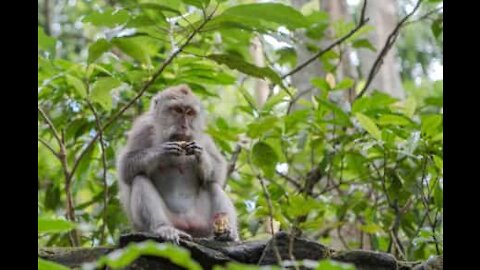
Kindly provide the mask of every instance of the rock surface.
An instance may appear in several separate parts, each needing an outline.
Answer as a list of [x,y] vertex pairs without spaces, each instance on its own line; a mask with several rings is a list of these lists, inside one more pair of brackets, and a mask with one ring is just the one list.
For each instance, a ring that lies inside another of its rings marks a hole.
[[[443,270],[443,256],[434,257],[422,263],[418,262],[405,262],[397,261],[391,254],[362,250],[336,251],[317,242],[303,238],[292,238],[284,232],[275,234],[275,241],[278,253],[283,260],[302,260],[306,259],[318,261],[324,259],[330,259],[342,262],[353,263],[358,270]],[[222,242],[206,239],[196,239],[192,241],[180,240],[179,245],[190,251],[192,258],[200,264],[203,269],[213,269],[214,265],[223,265],[231,261],[249,264],[262,265],[270,265],[277,264],[277,257],[273,249],[273,238],[269,240],[264,240],[237,242]],[[165,242],[156,235],[141,233],[133,233],[120,236],[118,247],[76,248],[42,248],[38,250],[38,256],[73,268],[79,267],[84,263],[92,262],[116,249],[125,247],[130,243],[141,242],[147,240],[153,240],[159,242]],[[148,270],[153,269],[170,269],[175,270],[184,268],[175,265],[166,259],[148,256],[136,259],[127,269],[133,270],[140,269]]]

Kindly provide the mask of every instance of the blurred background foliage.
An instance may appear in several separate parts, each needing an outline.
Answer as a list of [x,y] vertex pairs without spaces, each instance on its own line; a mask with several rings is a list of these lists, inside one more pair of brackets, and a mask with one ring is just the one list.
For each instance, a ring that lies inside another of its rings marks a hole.
[[282,76],[354,29],[361,15],[363,1],[325,0],[266,1],[204,0],[38,0],[38,198],[39,246],[94,246],[114,244],[120,234],[129,231],[129,225],[119,203],[115,157],[125,140],[133,119],[148,109],[150,96],[169,86],[186,82],[202,100],[208,113],[208,131],[232,165],[226,190],[236,204],[242,240],[265,237],[265,219],[271,215],[284,231],[301,231],[303,235],[336,248],[360,248],[389,252],[402,259],[417,260],[443,253],[443,164],[442,1],[424,1],[401,28],[395,43],[365,95],[356,98],[366,82],[373,62],[381,51],[387,36],[402,18],[413,11],[417,2],[408,0],[367,1],[366,15],[370,20],[350,37],[290,76]]

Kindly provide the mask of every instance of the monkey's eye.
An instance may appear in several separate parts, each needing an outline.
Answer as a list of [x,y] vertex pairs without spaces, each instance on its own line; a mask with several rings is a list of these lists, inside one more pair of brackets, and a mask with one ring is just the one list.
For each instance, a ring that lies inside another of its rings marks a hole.
[[189,116],[193,116],[197,113],[192,109],[187,109],[186,112],[187,115]]
[[179,106],[175,106],[170,108],[173,112],[180,114],[184,113],[183,112],[182,108],[178,107]]

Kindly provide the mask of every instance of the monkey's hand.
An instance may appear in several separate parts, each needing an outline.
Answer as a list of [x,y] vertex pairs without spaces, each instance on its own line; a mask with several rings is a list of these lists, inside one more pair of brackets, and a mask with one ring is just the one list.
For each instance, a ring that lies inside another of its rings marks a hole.
[[167,225],[162,225],[155,230],[155,233],[159,235],[163,240],[167,241],[172,242],[178,245],[179,243],[180,238],[190,240],[193,238],[188,234],[171,226]]
[[183,146],[182,146],[180,142],[166,142],[161,145],[161,150],[163,154],[178,156],[179,156],[185,153],[185,150]]
[[203,151],[203,148],[198,145],[195,141],[193,141],[188,143],[187,143],[184,148],[186,152],[186,155],[195,155],[195,157],[200,158],[201,155]]

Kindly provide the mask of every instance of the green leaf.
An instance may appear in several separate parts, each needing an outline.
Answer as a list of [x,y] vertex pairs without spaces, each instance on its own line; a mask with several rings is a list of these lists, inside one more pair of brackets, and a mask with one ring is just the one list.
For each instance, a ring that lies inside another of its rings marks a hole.
[[125,9],[115,10],[110,8],[102,12],[95,11],[88,15],[84,17],[82,21],[86,23],[90,23],[96,26],[113,27],[124,24],[129,20],[130,14]]
[[150,63],[150,58],[148,54],[146,49],[138,42],[135,40],[131,38],[117,38],[112,40],[112,44],[113,44],[126,54],[138,61],[144,64],[149,65]]
[[184,3],[188,5],[194,6],[201,9],[203,6],[203,2],[205,1],[199,0],[180,0]]
[[275,127],[278,122],[279,122],[279,118],[275,116],[269,116],[261,118],[260,119],[254,122],[250,123],[247,127],[247,135],[251,138],[257,138],[264,134],[268,131]]
[[183,248],[166,243],[158,243],[150,240],[142,243],[128,245],[126,248],[117,250],[101,258],[97,262],[97,268],[100,269],[105,265],[115,269],[124,268],[141,256],[154,256],[168,259],[174,264],[190,270],[202,270],[201,266],[191,258],[189,251],[188,251]]
[[370,223],[370,224],[363,225],[359,227],[361,231],[371,234],[383,232],[383,229],[379,225],[374,223]]
[[315,270],[354,270],[356,269],[354,265],[347,263],[339,262],[331,260],[321,260]]
[[111,43],[107,41],[108,40],[102,38],[98,40],[89,46],[88,51],[88,59],[87,61],[89,64],[93,62],[100,57],[100,56],[111,48]]
[[154,3],[142,3],[138,5],[142,8],[156,10],[162,12],[170,12],[176,15],[180,16],[181,14],[181,12],[169,6],[165,5],[158,4]]
[[430,115],[422,116],[421,130],[423,134],[425,134],[428,136],[433,136],[437,134],[438,129],[441,125],[443,119],[441,115],[435,114],[434,115]]
[[243,73],[254,77],[263,79],[268,78],[273,82],[280,85],[281,83],[281,79],[278,74],[277,74],[271,69],[267,67],[259,67],[246,62],[238,56],[222,54],[213,54],[206,57],[220,64],[226,64],[229,68],[237,70]]
[[50,261],[40,258],[38,258],[38,270],[69,270],[71,269],[63,265]]
[[66,80],[69,85],[75,89],[75,91],[79,96],[83,98],[86,97],[87,93],[86,87],[85,86],[83,82],[78,78],[68,74],[66,76]]
[[220,16],[227,18],[243,18],[257,20],[261,20],[275,23],[281,25],[283,25],[290,29],[302,28],[308,26],[308,20],[298,11],[292,7],[285,5],[277,3],[256,3],[254,4],[250,4],[238,5],[230,8],[224,11]]
[[39,217],[38,220],[38,233],[60,233],[67,232],[73,229],[76,225],[73,223],[69,221],[60,219],[53,219],[49,218]]
[[315,78],[311,80],[312,85],[316,87],[320,90],[325,91],[330,91],[331,89],[329,83],[323,78]]
[[443,159],[440,157],[436,155],[433,155],[433,160],[438,169],[442,170],[443,168]]
[[409,125],[412,123],[408,119],[404,117],[399,115],[390,114],[386,114],[381,116],[380,117],[378,120],[378,124],[383,125],[388,125],[405,126]]
[[278,156],[274,149],[270,145],[265,142],[260,141],[253,146],[251,154],[253,163],[262,169],[266,176],[271,177],[275,174],[275,166],[278,161]]
[[365,115],[360,113],[356,113],[355,115],[363,129],[364,129],[371,135],[376,139],[379,140],[381,139],[381,132],[375,123],[375,122]]
[[39,26],[38,29],[38,48],[49,52],[52,53],[55,51],[55,47],[56,41],[55,39],[49,36],[45,33],[43,28]]
[[111,90],[121,85],[121,81],[111,77],[102,77],[93,84],[92,89],[90,95],[91,100],[99,104],[106,110],[110,110],[112,106],[112,98],[110,94]]
[[376,52],[376,48],[372,45],[368,39],[358,39],[353,42],[352,45],[355,48],[365,48],[370,50],[374,52]]
[[334,90],[338,90],[351,88],[354,84],[354,82],[353,80],[349,78],[345,78],[337,84],[335,85]]
[[404,113],[407,117],[412,118],[415,112],[417,107],[417,103],[414,97],[413,96],[409,96],[411,97],[408,97],[404,104],[404,110],[403,108]]
[[433,22],[431,26],[432,33],[434,34],[435,38],[439,38],[439,37],[443,31],[443,19],[444,18],[440,17],[434,21]]
[[280,91],[279,93],[269,98],[268,99],[265,103],[262,108],[265,111],[270,111],[272,108],[280,103],[285,102],[287,102],[286,97],[289,95],[284,91]]

